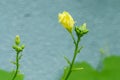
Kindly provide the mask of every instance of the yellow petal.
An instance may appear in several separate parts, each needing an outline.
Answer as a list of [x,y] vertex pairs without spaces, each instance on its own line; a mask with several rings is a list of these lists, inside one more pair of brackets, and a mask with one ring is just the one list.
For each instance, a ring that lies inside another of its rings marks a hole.
[[72,32],[72,30],[74,26],[75,23],[74,20],[70,14],[66,11],[63,12],[58,14],[58,18],[60,23],[61,23],[64,28],[65,28],[70,32]]

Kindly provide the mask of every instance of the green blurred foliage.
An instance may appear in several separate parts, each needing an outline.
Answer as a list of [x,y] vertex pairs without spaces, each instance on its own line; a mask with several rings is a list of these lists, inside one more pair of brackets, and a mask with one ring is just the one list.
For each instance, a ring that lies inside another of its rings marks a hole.
[[[83,70],[75,71],[72,72],[68,80],[120,80],[120,61],[119,63],[120,59],[120,56],[108,56],[110,57],[106,57],[103,61],[103,66],[101,70],[101,71],[95,69],[89,64],[85,62],[77,63],[76,62],[74,66],[75,68],[78,67],[83,67],[84,69]],[[68,69],[68,66],[65,70],[65,73],[64,74],[62,77],[63,78],[63,76],[66,76],[65,75]]]
[[[0,70],[0,80],[11,80],[12,76],[14,72],[9,72],[2,70]],[[24,76],[22,74],[18,74],[15,80],[23,80]]]

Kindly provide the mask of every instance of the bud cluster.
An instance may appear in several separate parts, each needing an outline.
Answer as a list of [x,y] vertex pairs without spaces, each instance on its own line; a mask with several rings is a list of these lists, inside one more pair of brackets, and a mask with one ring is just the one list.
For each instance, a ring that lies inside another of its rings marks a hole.
[[82,24],[81,26],[77,27],[75,27],[75,30],[76,34],[79,38],[83,36],[84,34],[88,33],[88,29],[86,27],[86,23]]
[[23,45],[24,44],[20,45],[21,40],[20,42],[20,36],[18,35],[16,35],[15,40],[15,45],[13,45],[13,50],[14,48],[16,52],[20,52],[23,51],[23,50],[25,46]]

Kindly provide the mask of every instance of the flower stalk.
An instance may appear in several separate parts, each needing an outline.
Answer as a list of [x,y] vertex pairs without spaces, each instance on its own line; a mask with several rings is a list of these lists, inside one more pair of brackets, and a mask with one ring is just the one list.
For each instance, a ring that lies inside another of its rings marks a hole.
[[[71,63],[68,71],[67,75],[66,75],[64,80],[67,80],[69,77],[72,71],[73,67],[73,65],[75,61],[78,51],[80,39],[79,37],[77,41],[78,42],[74,42],[75,46],[74,55]],[[73,39],[75,41],[74,36]]]
[[17,76],[19,71],[20,63],[19,62],[22,56],[21,52],[23,51],[24,47],[24,45],[20,45],[20,39],[19,35],[16,35],[15,41],[15,45],[13,45],[13,48],[16,52],[16,61],[11,63],[15,64],[16,67],[15,72],[12,78],[12,80],[16,80],[15,79]]
[[18,60],[19,56],[19,53],[17,53],[16,58],[16,68],[15,73],[12,79],[12,80],[16,80],[15,79],[18,73],[19,67],[19,58]]
[[[70,61],[67,57],[64,57],[67,62],[69,65],[70,66],[68,70],[67,74],[65,74],[65,78],[64,76],[63,80],[68,80],[68,79],[70,75],[73,70],[79,70],[83,68],[77,68],[73,69],[73,66],[78,53],[80,52],[83,47],[79,47],[79,44],[82,36],[83,37],[87,32],[88,34],[88,29],[86,27],[86,23],[83,23],[81,26],[74,26],[75,22],[71,15],[66,11],[65,11],[61,13],[59,13],[58,18],[60,23],[70,34],[73,40],[75,46],[74,55],[71,62]],[[73,33],[72,35],[72,31],[74,27],[75,27],[74,31],[76,32],[77,40],[75,39]]]

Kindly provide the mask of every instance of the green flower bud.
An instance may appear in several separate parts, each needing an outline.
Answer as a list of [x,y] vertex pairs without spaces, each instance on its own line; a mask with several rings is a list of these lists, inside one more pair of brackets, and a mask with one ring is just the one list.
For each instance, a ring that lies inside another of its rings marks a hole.
[[89,31],[88,30],[86,27],[86,23],[85,23],[80,27],[79,28],[83,34],[85,34]]
[[18,52],[21,52],[22,50],[22,48],[20,47],[18,47]]
[[15,40],[15,45],[11,46],[14,48],[12,49],[16,49],[14,50],[18,53],[22,51],[23,51],[23,50],[25,46],[24,45],[20,45],[20,36],[18,35],[16,35]]
[[88,32],[88,29],[86,27],[86,23],[83,24],[83,25],[79,27],[75,27],[75,29],[76,33],[79,38],[81,37]]
[[13,45],[12,48],[15,49],[17,48],[17,45]]
[[25,47],[25,45],[22,45],[21,48],[24,49]]
[[18,35],[16,35],[15,41],[16,45],[19,45],[20,43],[20,36]]

